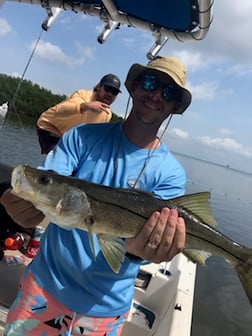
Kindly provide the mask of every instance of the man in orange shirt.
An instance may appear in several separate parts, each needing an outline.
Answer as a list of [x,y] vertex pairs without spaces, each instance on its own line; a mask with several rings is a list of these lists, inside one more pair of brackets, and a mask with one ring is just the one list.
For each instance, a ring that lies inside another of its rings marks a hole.
[[109,106],[115,101],[117,95],[120,91],[120,81],[118,77],[112,74],[106,74],[94,88],[92,91],[84,90],[77,90],[65,100],[43,112],[38,119],[37,124],[37,132],[41,149],[41,154],[48,154],[50,150],[54,148],[61,136],[69,129],[76,125],[83,123],[101,123],[111,121],[112,113]]

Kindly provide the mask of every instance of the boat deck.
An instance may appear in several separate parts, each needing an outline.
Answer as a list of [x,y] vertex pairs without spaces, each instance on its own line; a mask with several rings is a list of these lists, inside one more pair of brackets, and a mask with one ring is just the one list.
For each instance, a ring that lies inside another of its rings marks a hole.
[[5,321],[6,323],[7,312],[8,312],[7,308],[4,307],[0,305],[0,336],[3,336]]
[[8,308],[14,299],[18,290],[19,280],[22,273],[27,263],[29,263],[31,259],[27,258],[19,252],[15,251],[5,251],[5,256],[0,262],[0,336],[3,336],[4,327],[6,322],[7,312],[8,314]]

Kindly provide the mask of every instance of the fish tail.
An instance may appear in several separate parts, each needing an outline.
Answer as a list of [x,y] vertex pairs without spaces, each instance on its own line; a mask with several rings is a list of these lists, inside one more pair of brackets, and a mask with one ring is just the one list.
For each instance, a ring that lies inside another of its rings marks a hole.
[[242,284],[245,291],[252,306],[252,249],[248,249],[246,248],[248,255],[248,256],[245,261],[240,263],[235,266],[236,271]]

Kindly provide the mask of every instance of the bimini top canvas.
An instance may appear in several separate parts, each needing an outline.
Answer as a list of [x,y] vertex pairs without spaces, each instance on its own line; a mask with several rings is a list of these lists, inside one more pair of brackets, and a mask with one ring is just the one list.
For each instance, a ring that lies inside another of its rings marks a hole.
[[47,11],[47,16],[42,24],[43,30],[48,30],[51,24],[62,10],[69,10],[87,15],[94,15],[100,18],[104,23],[104,28],[97,38],[99,43],[103,43],[114,30],[120,28],[121,24],[138,29],[143,29],[148,31],[154,36],[154,44],[147,54],[150,59],[154,57],[170,37],[180,41],[193,40],[200,40],[205,37],[211,24],[212,16],[211,12],[212,8],[213,0],[77,0],[73,1],[61,0],[6,0],[9,1],[23,2],[40,5]]

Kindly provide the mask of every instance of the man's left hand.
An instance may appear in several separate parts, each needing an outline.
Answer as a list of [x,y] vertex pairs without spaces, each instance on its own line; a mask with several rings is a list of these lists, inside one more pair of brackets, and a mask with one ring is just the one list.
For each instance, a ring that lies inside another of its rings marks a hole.
[[126,247],[126,251],[131,254],[135,255],[145,260],[148,260],[152,262],[159,263],[163,261],[170,261],[173,257],[184,249],[186,237],[186,231],[184,219],[178,216],[178,213],[176,209],[163,208],[160,212],[157,211],[153,213],[137,236],[133,238],[129,238],[125,240]]

